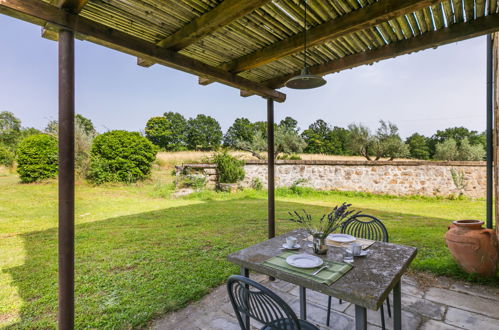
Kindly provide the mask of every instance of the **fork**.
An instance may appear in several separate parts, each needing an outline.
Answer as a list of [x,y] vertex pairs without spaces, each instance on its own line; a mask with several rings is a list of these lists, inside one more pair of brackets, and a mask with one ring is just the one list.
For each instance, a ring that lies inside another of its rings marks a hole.
[[328,266],[326,265],[322,267],[313,273],[312,274],[312,275],[316,275],[323,270],[328,268]]

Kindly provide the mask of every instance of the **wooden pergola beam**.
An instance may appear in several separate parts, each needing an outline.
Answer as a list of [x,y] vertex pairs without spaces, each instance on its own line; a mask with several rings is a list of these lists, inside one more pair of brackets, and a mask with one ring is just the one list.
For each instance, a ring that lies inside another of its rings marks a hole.
[[[88,0],[52,0],[52,4],[59,8],[63,9],[75,14],[79,14],[83,8],[88,2]],[[41,29],[41,36],[46,39],[54,41],[58,41],[58,31],[57,27],[54,27],[49,24],[45,24]]]
[[[162,40],[157,43],[158,46],[178,51],[203,38],[217,30],[246,15],[266,4],[269,0],[225,0],[217,6],[203,15],[198,17],[184,26],[173,34]],[[138,60],[138,64],[147,68],[155,63],[149,62],[142,60]]]
[[[451,43],[484,35],[494,32],[499,31],[499,14],[495,14],[480,18],[470,22],[465,22],[454,24],[446,28],[440,30],[428,32],[416,37],[400,41],[369,51],[348,56],[319,65],[313,66],[309,68],[311,73],[322,76],[328,74],[372,63],[410,53]],[[300,70],[296,72],[271,79],[262,83],[271,88],[281,88],[287,80],[294,76],[300,74]]]
[[116,30],[104,25],[65,11],[37,0],[0,0],[0,13],[40,24],[51,23],[78,33],[84,36],[86,40],[135,56],[143,58],[192,74],[205,77],[236,88],[250,90],[256,94],[280,102],[284,102],[286,95],[257,83],[183,55],[171,50],[159,47],[152,43]]
[[84,6],[87,4],[88,0],[56,0],[56,1],[55,5],[59,8],[66,10],[74,14],[76,14],[80,13]]
[[[307,45],[310,47],[326,42],[325,41],[341,37],[354,32],[370,28],[378,24],[386,21],[420,9],[439,2],[441,0],[381,0],[370,5],[312,28],[307,31]],[[302,32],[291,37],[275,43],[267,47],[241,57],[233,61],[222,66],[222,69],[235,73],[242,72],[271,62],[292,54],[302,51],[304,46],[304,33]]]

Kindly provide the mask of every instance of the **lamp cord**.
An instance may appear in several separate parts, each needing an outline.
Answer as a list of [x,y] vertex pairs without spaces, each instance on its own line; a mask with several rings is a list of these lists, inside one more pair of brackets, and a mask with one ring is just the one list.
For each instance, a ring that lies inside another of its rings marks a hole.
[[304,0],[304,4],[305,8],[304,11],[304,15],[303,20],[304,20],[303,24],[304,30],[304,67],[306,70],[307,66],[307,30],[306,26],[307,8],[307,0]]

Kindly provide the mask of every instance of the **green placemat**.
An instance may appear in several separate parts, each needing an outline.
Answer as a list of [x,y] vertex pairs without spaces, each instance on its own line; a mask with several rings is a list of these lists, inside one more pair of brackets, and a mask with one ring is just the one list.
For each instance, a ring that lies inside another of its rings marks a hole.
[[283,252],[283,253],[275,257],[269,259],[263,263],[264,265],[303,277],[323,284],[330,285],[336,281],[354,267],[347,263],[324,260],[324,264],[328,265],[328,268],[323,270],[316,275],[311,275],[320,268],[307,269],[299,268],[289,265],[286,261],[286,257],[299,253],[291,252]]

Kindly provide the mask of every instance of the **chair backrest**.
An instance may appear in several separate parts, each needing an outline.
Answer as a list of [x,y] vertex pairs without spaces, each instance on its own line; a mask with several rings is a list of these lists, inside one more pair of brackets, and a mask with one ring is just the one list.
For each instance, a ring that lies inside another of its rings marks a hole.
[[242,318],[248,316],[267,326],[271,326],[271,329],[296,330],[301,330],[300,324],[296,315],[287,303],[269,289],[262,285],[246,277],[237,275],[229,276],[227,284],[228,293],[233,307],[242,330],[246,328]]
[[349,234],[357,237],[366,239],[379,241],[388,242],[389,238],[388,236],[388,232],[385,226],[382,221],[373,216],[361,214],[359,214],[344,222],[341,228],[341,233]]

